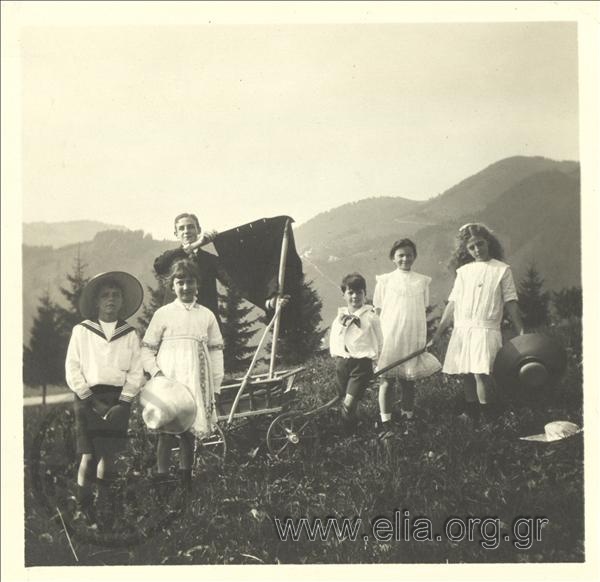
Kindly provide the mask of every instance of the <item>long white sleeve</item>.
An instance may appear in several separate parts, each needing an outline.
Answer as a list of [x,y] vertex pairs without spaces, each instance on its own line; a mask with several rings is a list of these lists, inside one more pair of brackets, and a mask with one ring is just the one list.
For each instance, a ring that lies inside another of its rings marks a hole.
[[143,368],[141,357],[140,341],[136,332],[131,332],[128,336],[129,343],[131,350],[131,359],[130,366],[127,372],[125,383],[119,400],[130,403],[139,392],[144,381]]
[[72,332],[67,352],[65,364],[66,381],[70,389],[77,394],[80,399],[84,399],[92,396],[90,385],[86,380],[82,370],[83,365],[81,355],[81,328],[77,325]]
[[156,358],[163,334],[162,313],[161,308],[154,313],[142,341],[141,348],[141,360],[143,369],[153,377],[160,371]]

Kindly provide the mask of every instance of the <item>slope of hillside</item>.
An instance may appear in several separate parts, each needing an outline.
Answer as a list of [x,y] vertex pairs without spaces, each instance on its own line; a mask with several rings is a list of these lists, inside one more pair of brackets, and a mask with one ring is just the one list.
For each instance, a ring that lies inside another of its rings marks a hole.
[[541,157],[532,157],[516,156],[501,160],[491,165],[474,175],[462,181],[429,201],[416,213],[416,217],[425,216],[431,219],[442,219],[446,220],[463,216],[469,213],[477,213],[493,202],[506,191],[531,176],[548,171],[557,171],[567,174],[577,171],[579,166],[577,162],[569,161],[557,161]]
[[415,236],[423,228],[440,226],[449,221],[464,216],[475,216],[510,189],[529,177],[547,171],[558,171],[564,174],[570,174],[578,171],[578,163],[570,161],[556,161],[541,157],[516,156],[501,160],[485,168],[476,174],[467,178],[438,196],[426,201],[418,201],[397,197],[370,198],[338,207],[318,215],[295,229],[298,250],[311,260],[332,262],[348,255],[358,254],[371,247],[378,248],[381,240],[393,240],[403,236]]
[[98,232],[109,230],[116,230],[123,231],[128,229],[124,226],[112,225],[96,221],[86,220],[74,221],[50,223],[44,222],[23,223],[23,244],[31,246],[49,246],[56,248],[68,245],[82,242],[92,240]]
[[422,220],[417,225],[404,222],[406,216],[414,212],[425,203],[398,197],[379,197],[366,199],[341,206],[327,212],[321,213],[295,229],[296,244],[300,253],[323,258],[334,257],[350,252],[358,252],[369,239],[376,238],[384,233],[392,233],[402,228],[412,232],[432,222]]

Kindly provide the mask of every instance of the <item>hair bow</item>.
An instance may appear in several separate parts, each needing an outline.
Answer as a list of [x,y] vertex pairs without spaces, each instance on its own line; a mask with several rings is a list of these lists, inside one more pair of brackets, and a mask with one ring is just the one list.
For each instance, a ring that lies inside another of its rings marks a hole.
[[467,223],[462,226],[457,230],[462,233],[466,228],[476,227],[480,229],[484,229],[490,232],[493,230],[489,228],[489,227],[482,223],[473,222],[471,223]]

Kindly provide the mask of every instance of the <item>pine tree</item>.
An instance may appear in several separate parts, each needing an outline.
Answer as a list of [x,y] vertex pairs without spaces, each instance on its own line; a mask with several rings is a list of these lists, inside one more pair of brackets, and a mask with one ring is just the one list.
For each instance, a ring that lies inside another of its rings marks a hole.
[[229,286],[224,294],[220,294],[219,311],[221,319],[221,331],[224,341],[224,363],[226,372],[238,372],[244,370],[250,363],[254,349],[247,344],[258,331],[255,327],[258,318],[248,320],[247,316],[253,311],[253,307],[244,301],[242,296],[237,288]]
[[544,281],[540,276],[534,264],[531,264],[526,273],[525,277],[521,282],[518,290],[519,304],[522,315],[525,328],[529,330],[538,328],[548,324],[549,318],[549,297],[548,293],[542,290]]
[[277,345],[277,361],[285,365],[294,365],[303,363],[309,358],[320,350],[322,339],[328,328],[319,329],[322,319],[321,314],[322,302],[317,292],[313,287],[311,281],[305,281],[303,276],[301,283],[296,290],[290,293],[291,299],[289,303],[283,310],[281,316],[280,332]]
[[47,290],[40,299],[40,303],[32,327],[29,347],[24,346],[23,363],[23,377],[24,383],[34,386],[36,385],[42,387],[42,401],[45,406],[46,400],[47,386],[51,384],[64,383],[64,370],[65,354],[63,338],[60,328],[60,309],[51,300]]
[[156,310],[162,306],[165,298],[165,289],[163,281],[160,277],[155,274],[155,277],[157,281],[157,286],[153,287],[149,285],[146,286],[145,298],[149,298],[148,302],[144,302],[141,315],[138,318],[138,326],[137,328],[140,335],[143,336]]
[[74,260],[71,274],[66,275],[70,287],[60,287],[60,291],[63,296],[67,300],[68,306],[67,308],[58,307],[59,315],[59,325],[67,344],[71,333],[72,328],[83,319],[79,311],[79,301],[83,290],[89,280],[85,275],[86,264],[82,262],[80,254],[80,249],[78,245],[76,256]]
[[552,302],[557,316],[560,320],[565,319],[578,318],[582,318],[582,289],[579,287],[569,287],[553,293]]

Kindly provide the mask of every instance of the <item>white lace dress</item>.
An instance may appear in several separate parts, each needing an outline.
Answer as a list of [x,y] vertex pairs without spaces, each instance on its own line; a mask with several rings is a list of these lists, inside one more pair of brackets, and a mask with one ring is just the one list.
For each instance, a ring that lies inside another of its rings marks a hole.
[[[429,293],[430,277],[411,271],[403,271],[398,269],[393,272],[377,276],[373,300],[374,306],[381,309],[380,317],[383,335],[383,348],[378,364],[378,370],[408,355],[425,347],[427,339],[426,308],[429,301]],[[433,354],[426,352],[383,374],[385,377],[415,380],[429,376],[441,369],[441,364]]]
[[214,399],[215,392],[219,390],[224,373],[223,366],[223,342],[219,327],[214,314],[208,309],[195,302],[189,305],[176,300],[158,309],[152,318],[142,342],[142,360],[146,371],[153,375],[160,369],[166,377],[176,380],[189,388],[195,398],[198,412],[191,430],[198,436],[210,434],[217,421]]
[[472,262],[458,268],[454,285],[448,300],[454,302],[454,325],[444,363],[443,372],[450,374],[490,374],[495,357],[502,345],[501,326],[504,304],[509,301],[518,299],[510,266],[494,258],[488,261]]

